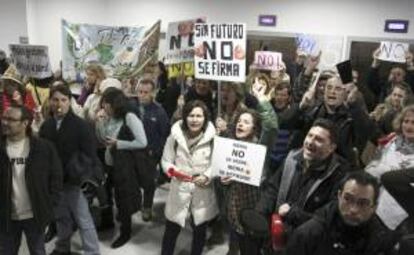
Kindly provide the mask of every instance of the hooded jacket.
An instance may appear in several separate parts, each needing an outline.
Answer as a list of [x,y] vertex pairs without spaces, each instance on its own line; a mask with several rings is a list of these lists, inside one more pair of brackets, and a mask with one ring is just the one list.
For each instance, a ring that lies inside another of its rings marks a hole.
[[[202,135],[201,140],[190,150],[188,147],[184,132],[181,126],[183,121],[178,121],[172,127],[170,136],[167,139],[164,149],[161,163],[164,170],[166,171],[171,167],[190,176],[197,175],[204,175],[211,179],[212,170],[211,167],[211,155],[213,151],[212,142],[215,135],[215,129],[212,123],[209,122],[206,129]],[[199,225],[214,218],[218,213],[218,208],[214,191],[212,185],[204,188],[198,186],[191,182],[185,182],[172,178],[170,188],[166,204],[165,213],[167,220],[174,222],[183,227],[185,226],[185,221],[189,213],[192,215],[195,225]]]

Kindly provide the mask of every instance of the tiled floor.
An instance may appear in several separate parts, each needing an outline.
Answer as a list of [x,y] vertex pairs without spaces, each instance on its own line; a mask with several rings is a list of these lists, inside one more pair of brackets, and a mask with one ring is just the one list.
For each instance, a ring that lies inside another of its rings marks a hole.
[[[161,241],[164,229],[164,213],[165,199],[168,193],[168,185],[157,189],[154,202],[154,209],[155,217],[153,222],[147,223],[142,221],[140,212],[134,215],[133,216],[133,236],[127,244],[117,249],[111,249],[110,245],[116,233],[113,231],[104,232],[99,234],[101,254],[104,255],[159,255],[161,248]],[[175,255],[190,255],[191,241],[192,236],[190,227],[186,227],[180,234],[177,243]],[[227,251],[227,243],[212,247],[206,247],[203,254],[210,255],[224,255]],[[81,244],[79,235],[76,233],[72,242],[72,251],[74,255],[81,255]],[[29,255],[26,245],[25,240],[23,240],[19,255]],[[50,253],[54,247],[53,241],[47,244],[47,252]]]

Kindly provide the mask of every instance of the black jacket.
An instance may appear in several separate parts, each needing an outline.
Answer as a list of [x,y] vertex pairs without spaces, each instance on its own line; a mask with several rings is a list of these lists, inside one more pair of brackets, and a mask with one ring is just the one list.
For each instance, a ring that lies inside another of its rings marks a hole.
[[328,113],[328,111],[323,103],[322,103],[312,108],[307,111],[302,113],[302,118],[297,124],[303,126],[299,137],[292,138],[296,141],[296,148],[302,146],[304,138],[315,120],[319,118],[323,118],[331,120],[335,124],[337,132],[337,153],[348,160],[352,163],[356,163],[356,159],[353,150],[355,146],[360,154],[362,152],[371,134],[372,130],[375,130],[375,124],[369,117],[362,106],[355,103],[349,106],[342,105],[336,109],[335,114]]
[[[146,181],[148,183],[154,180],[155,171],[147,171],[149,157],[146,153],[146,149],[123,150],[112,147],[111,152],[113,159],[113,170],[112,179],[114,186],[115,201],[118,209],[120,217],[128,217],[133,214],[141,208],[141,195],[140,186],[144,186]],[[121,127],[118,134],[117,139],[130,141],[134,139],[134,137],[130,129],[125,122]],[[149,179],[140,178],[140,169],[146,172]],[[144,185],[140,185],[140,181],[142,181]]]
[[39,136],[48,140],[55,145],[60,159],[62,163],[63,169],[64,183],[69,183],[73,185],[79,185],[79,179],[74,180],[70,178],[71,174],[69,172],[69,162],[75,158],[80,152],[92,159],[96,159],[96,147],[93,129],[86,121],[78,117],[70,110],[63,119],[59,129],[57,129],[57,122],[55,118],[49,118],[43,123],[39,131]]
[[285,253],[287,255],[387,255],[394,254],[393,247],[397,240],[397,236],[383,226],[375,216],[368,222],[361,226],[353,227],[346,225],[339,214],[338,206],[337,202],[332,202],[321,210],[310,220],[295,230],[288,243]]
[[[62,188],[62,171],[60,162],[54,147],[48,142],[42,139],[32,137],[30,140],[30,149],[25,169],[26,183],[35,220],[42,229],[54,218],[53,207],[57,205],[59,201]],[[10,230],[12,200],[11,196],[12,188],[12,169],[9,158],[6,151],[5,142],[1,142],[0,153],[0,231]]]
[[[335,199],[341,180],[349,170],[349,165],[342,158],[335,154],[321,163],[315,166],[310,166],[304,175],[304,168],[303,149],[290,152],[281,168],[266,182],[259,202],[255,207],[258,211],[270,219],[270,215],[278,210],[280,205],[287,203],[292,207],[289,212],[283,219],[285,223],[294,228],[310,219],[315,211]],[[289,178],[288,172],[292,173]]]

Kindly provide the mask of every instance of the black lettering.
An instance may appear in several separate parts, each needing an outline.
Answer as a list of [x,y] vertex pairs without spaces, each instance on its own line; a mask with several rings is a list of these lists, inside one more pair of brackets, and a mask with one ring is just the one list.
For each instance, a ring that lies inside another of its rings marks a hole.
[[170,43],[169,46],[170,50],[172,50],[176,48],[179,49],[181,48],[181,35],[176,36],[178,37],[174,36],[173,35],[170,39]]
[[207,52],[210,57],[210,59],[214,60],[217,59],[216,54],[216,43],[214,40],[211,45],[204,41],[203,44],[205,50],[204,53],[204,59],[208,59],[207,56]]

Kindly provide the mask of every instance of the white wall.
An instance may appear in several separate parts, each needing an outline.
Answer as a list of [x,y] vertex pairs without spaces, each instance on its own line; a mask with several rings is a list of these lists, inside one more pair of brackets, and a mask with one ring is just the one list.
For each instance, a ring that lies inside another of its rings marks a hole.
[[19,36],[27,37],[27,29],[26,6],[26,0],[0,0],[0,48],[8,52],[8,45],[12,43],[19,43]]
[[[79,22],[115,25],[151,25],[158,19],[162,20],[162,32],[166,30],[167,22],[202,16],[206,16],[210,22],[246,22],[249,31],[282,32],[298,32],[318,34],[341,35],[368,37],[388,37],[396,39],[414,39],[414,0],[313,0],[214,0],[76,0],[27,0],[28,18],[28,31],[30,43],[49,45],[52,66],[56,68],[61,54],[61,42],[60,19],[64,18],[72,22]],[[385,19],[406,19],[410,21],[410,29],[408,34],[391,34],[383,32]],[[278,25],[274,28],[258,27],[256,18],[260,14],[273,14],[278,16]],[[15,0],[5,0],[11,3]]]

